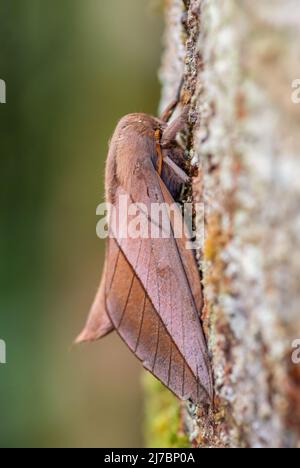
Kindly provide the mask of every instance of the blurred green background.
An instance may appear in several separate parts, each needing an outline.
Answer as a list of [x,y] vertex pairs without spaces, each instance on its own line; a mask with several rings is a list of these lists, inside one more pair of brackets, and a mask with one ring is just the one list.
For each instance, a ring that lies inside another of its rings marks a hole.
[[118,337],[112,336],[99,343],[70,350],[71,343],[83,325],[99,281],[102,266],[104,243],[96,238],[96,205],[103,200],[103,177],[108,141],[119,118],[132,110],[156,113],[159,97],[157,74],[160,59],[163,16],[161,2],[154,0],[0,0],[0,78],[7,82],[7,104],[0,106],[1,183],[0,188],[1,223],[0,238],[0,336],[7,344],[7,366],[0,365],[0,447],[142,447],[143,402],[140,382],[141,368]]

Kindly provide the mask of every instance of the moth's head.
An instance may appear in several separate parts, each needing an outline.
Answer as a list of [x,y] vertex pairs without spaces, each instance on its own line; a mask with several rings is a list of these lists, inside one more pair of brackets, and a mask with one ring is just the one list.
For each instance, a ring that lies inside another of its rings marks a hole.
[[120,122],[118,127],[122,129],[126,129],[127,127],[134,126],[137,130],[142,132],[145,131],[151,131],[155,132],[155,130],[159,129],[163,129],[165,125],[158,119],[152,116],[142,113],[132,113],[122,118]]
[[141,112],[127,115],[121,119],[115,131],[111,142],[107,161],[106,178],[106,192],[107,200],[113,203],[117,186],[120,185],[130,193],[133,177],[133,175],[138,176],[144,163],[149,162],[154,154],[156,155],[156,143],[155,134],[156,130],[164,128],[162,123],[157,119]]

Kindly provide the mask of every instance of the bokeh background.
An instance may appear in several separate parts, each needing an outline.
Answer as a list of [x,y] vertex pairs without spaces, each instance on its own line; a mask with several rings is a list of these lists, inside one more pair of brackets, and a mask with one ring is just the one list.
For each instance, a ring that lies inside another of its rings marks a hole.
[[163,19],[161,1],[151,0],[0,0],[0,78],[7,82],[7,105],[0,105],[0,196],[1,218],[0,241],[0,338],[6,340],[8,364],[0,367],[0,447],[142,447],[143,408],[140,366],[117,336],[112,336],[97,344],[71,349],[72,341],[83,325],[100,278],[105,244],[96,237],[96,207],[103,199],[104,165],[109,139],[118,120],[122,115],[134,111],[156,112],[159,99],[159,86],[157,75],[160,60]]

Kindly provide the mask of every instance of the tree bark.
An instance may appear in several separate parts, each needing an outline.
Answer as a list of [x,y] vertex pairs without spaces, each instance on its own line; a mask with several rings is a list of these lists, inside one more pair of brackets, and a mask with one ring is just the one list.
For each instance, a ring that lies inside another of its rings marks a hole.
[[292,82],[299,78],[300,36],[300,5],[298,0],[167,0],[166,7],[165,51],[161,73],[163,87],[162,108],[174,99],[180,80],[184,74],[184,89],[192,96],[190,156],[198,163],[200,171],[193,185],[194,201],[204,201],[205,215],[196,222],[201,243],[198,254],[205,298],[205,306],[202,316],[212,362],[215,387],[215,406],[208,414],[201,408],[183,407],[182,420],[191,444],[197,447],[300,447],[300,365],[292,362],[293,344],[300,336],[299,292],[300,288],[300,157],[300,105],[292,102]]

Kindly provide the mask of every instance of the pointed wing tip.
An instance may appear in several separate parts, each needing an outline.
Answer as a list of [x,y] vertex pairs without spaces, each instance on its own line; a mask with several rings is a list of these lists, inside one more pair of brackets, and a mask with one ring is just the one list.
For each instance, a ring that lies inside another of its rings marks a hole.
[[99,332],[92,331],[87,328],[85,328],[78,336],[75,340],[74,343],[75,345],[79,345],[85,343],[89,343],[97,341],[104,336],[106,335]]
[[85,330],[83,330],[74,341],[74,345],[79,345],[88,342],[95,341],[91,335]]
[[213,374],[211,366],[212,365],[208,362],[206,366],[206,371],[204,375],[204,376],[200,374],[198,376],[198,381],[200,385],[202,388],[202,392],[205,396],[207,401],[210,405],[213,405],[215,392],[214,389],[214,383]]
[[113,331],[114,331],[114,327],[111,325],[112,326],[107,326],[99,328],[97,331],[93,330],[92,330],[88,327],[84,329],[74,341],[74,345],[79,345],[85,343],[91,343],[97,341],[106,336]]
[[204,386],[200,384],[198,392],[197,391],[198,395],[193,401],[193,398],[190,399],[192,403],[198,406],[206,405],[213,406],[214,404],[214,390],[213,385],[209,385],[208,387],[204,387]]
[[207,403],[211,406],[213,406],[214,402],[214,395],[213,391],[209,393],[207,393]]
[[214,399],[214,389],[212,384],[207,388],[205,390],[206,395],[207,399],[207,402],[211,405],[213,405]]
[[204,395],[199,398],[194,400],[191,397],[189,400],[191,403],[199,407],[200,406],[208,406],[212,407],[214,404],[214,398],[206,392],[205,393],[205,397]]

